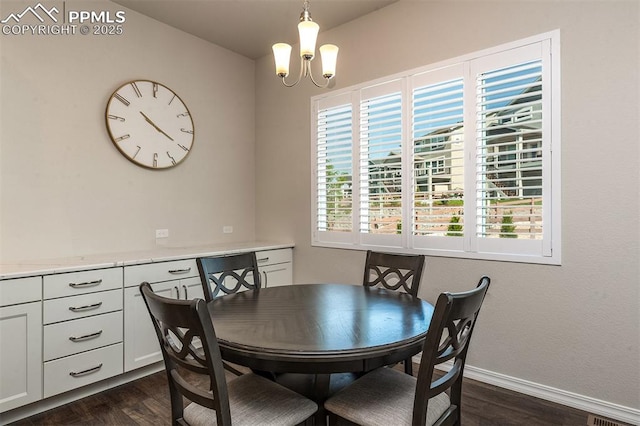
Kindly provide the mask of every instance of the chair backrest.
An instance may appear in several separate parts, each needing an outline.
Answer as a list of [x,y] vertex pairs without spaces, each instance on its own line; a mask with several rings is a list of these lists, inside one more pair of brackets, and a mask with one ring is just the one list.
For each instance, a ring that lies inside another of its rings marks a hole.
[[149,283],[143,282],[139,287],[149,312],[159,341],[166,368],[170,393],[173,425],[183,418],[183,397],[197,404],[215,410],[218,425],[231,425],[231,419],[227,386],[220,351],[206,303],[202,299],[186,300],[171,299],[159,296],[154,293]]
[[243,289],[256,290],[260,289],[260,277],[255,252],[251,252],[242,254],[226,256],[197,258],[197,263],[206,301],[208,302],[214,299],[215,297],[238,292]]
[[393,290],[400,290],[417,297],[424,264],[424,256],[420,255],[411,255],[384,253],[368,251],[366,256],[363,285],[368,286],[375,286],[382,287]]
[[[480,280],[476,288],[470,291],[458,293],[442,293],[438,298],[423,348],[422,357],[418,374],[413,412],[413,424],[425,424],[428,404],[429,399],[449,389],[451,405],[445,415],[459,418],[461,401],[463,372],[472,333],[481,307],[490,283],[490,277],[483,276]],[[434,375],[434,368],[438,365],[446,370],[443,375],[437,378]],[[449,360],[453,360],[451,364],[441,365]]]

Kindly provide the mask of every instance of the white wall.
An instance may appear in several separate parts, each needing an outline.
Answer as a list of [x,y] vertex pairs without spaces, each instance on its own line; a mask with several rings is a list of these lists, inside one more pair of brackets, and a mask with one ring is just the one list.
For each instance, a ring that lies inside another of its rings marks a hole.
[[[111,11],[125,10],[124,35],[52,35],[48,36],[0,35],[1,66],[0,71],[0,262],[149,249],[155,246],[155,229],[166,228],[170,231],[169,245],[245,241],[254,239],[254,104],[254,61],[248,59],[107,1],[84,1],[66,0],[66,10]],[[105,125],[105,109],[108,98],[119,86],[134,79],[156,80],[175,90],[188,106],[195,124],[195,140],[192,151],[185,161],[173,169],[158,171],[143,169],[126,160],[109,140]],[[18,13],[37,1],[3,1],[0,7],[2,19],[12,12]],[[222,234],[223,225],[234,225],[234,234]],[[62,1],[49,1],[44,4],[62,9]]]
[[[600,401],[606,405],[626,407],[640,417],[640,255],[638,250],[640,206],[639,106],[639,2],[602,1],[580,2],[554,1],[485,1],[465,2],[404,0],[342,26],[319,34],[319,44],[330,42],[340,45],[336,89],[556,29],[561,30],[562,72],[562,247],[562,267],[428,257],[419,296],[434,301],[440,291],[471,289],[483,273],[492,276],[492,285],[477,327],[468,361],[469,365]],[[256,128],[257,188],[257,228],[259,238],[285,238],[295,241],[295,282],[360,283],[364,252],[311,247],[310,177],[310,97],[321,92],[306,81],[293,88],[284,88],[274,74],[271,56],[256,62]],[[322,27],[322,16],[313,16]]]

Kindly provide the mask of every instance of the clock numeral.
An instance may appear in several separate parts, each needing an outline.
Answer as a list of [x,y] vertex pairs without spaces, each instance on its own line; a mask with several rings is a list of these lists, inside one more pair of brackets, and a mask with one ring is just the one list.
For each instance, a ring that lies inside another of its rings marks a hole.
[[135,153],[132,158],[134,158],[135,159],[139,152],[140,152],[141,148],[140,146],[137,146],[137,149]]
[[178,114],[175,116],[179,118],[182,117],[188,117],[190,115],[189,112],[183,112],[185,113]]
[[168,150],[166,153],[169,158],[170,158],[173,165],[176,165],[176,160],[175,162],[174,156],[173,158]]
[[130,136],[129,134],[125,134],[125,135],[118,137],[114,139],[115,142],[119,142],[126,139],[130,138]]
[[106,116],[110,119],[115,120],[122,122],[124,122],[126,121],[125,118],[110,114]]
[[189,150],[186,146],[179,144],[177,145],[185,151],[189,151]]
[[157,98],[158,89],[158,85],[157,83],[153,83],[153,97],[156,98]]
[[168,105],[172,105],[171,104],[176,97],[175,93],[172,98],[170,100],[168,104]]
[[124,105],[128,107],[130,104],[130,102],[128,100],[118,93],[115,93],[114,97],[124,104]]
[[194,134],[194,131],[192,130],[181,128],[180,130],[185,133],[192,134]]
[[153,167],[155,168],[157,167],[158,155],[157,153],[154,153],[153,160]]
[[131,82],[131,85],[134,91],[138,98],[142,97],[142,94],[140,90],[135,82]]

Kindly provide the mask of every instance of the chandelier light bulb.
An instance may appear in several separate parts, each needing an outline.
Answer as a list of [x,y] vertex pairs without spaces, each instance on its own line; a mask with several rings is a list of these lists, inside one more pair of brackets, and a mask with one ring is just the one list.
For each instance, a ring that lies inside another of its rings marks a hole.
[[301,21],[298,25],[299,36],[300,40],[300,55],[303,59],[310,60],[314,58],[315,54],[315,48],[317,37],[319,30],[319,25],[312,21]]
[[322,73],[324,78],[329,79],[333,77],[336,73],[337,57],[339,49],[336,45],[331,44],[327,44],[320,47],[320,52],[321,56],[323,73]]
[[289,44],[283,43],[277,43],[272,46],[275,61],[276,73],[279,77],[283,78],[289,75],[289,70],[290,56],[292,48]]

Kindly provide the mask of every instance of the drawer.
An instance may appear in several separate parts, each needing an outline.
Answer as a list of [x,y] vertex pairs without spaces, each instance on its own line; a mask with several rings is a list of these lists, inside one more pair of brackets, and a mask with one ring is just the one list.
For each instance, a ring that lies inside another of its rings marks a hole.
[[112,377],[123,373],[123,344],[117,344],[44,363],[44,398],[45,398]]
[[123,328],[123,311],[109,313],[44,326],[44,362],[70,355],[122,342]]
[[128,266],[124,268],[124,277],[125,287],[138,286],[145,281],[152,283],[179,279],[198,276],[199,275],[195,259],[187,259],[185,260],[162,262],[140,265]]
[[93,292],[110,290],[123,287],[122,268],[109,268],[102,269],[50,275],[44,276],[44,299],[63,297],[89,293]]
[[123,289],[113,290],[82,295],[44,301],[43,314],[43,323],[46,324],[75,319],[116,311],[122,310],[123,298]]
[[281,263],[292,262],[292,249],[278,249],[276,250],[269,250],[256,252],[256,255],[258,266],[262,266],[267,265]]
[[32,277],[4,280],[0,281],[0,306],[5,306],[36,301],[41,301],[42,297],[42,280],[40,276]]

